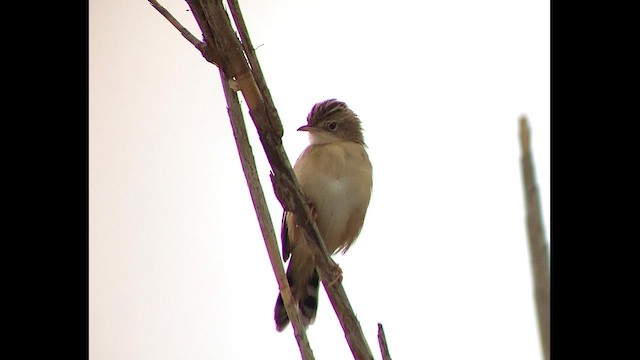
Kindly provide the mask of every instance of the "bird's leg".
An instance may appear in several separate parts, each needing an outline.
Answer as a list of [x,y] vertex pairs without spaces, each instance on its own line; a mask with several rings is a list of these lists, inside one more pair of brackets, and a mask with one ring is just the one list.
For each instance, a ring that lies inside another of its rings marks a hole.
[[343,273],[339,265],[336,263],[332,261],[331,267],[330,270],[334,278],[328,285],[330,287],[338,283],[341,283],[343,278]]
[[310,217],[308,217],[314,221],[316,221],[318,214],[313,205],[309,200],[307,203],[308,207],[309,205],[310,211]]

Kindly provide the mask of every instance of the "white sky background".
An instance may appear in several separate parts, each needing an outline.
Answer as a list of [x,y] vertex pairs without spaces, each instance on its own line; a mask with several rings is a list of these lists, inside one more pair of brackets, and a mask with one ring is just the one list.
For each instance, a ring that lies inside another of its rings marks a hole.
[[[283,141],[292,164],[308,143],[307,134],[296,132],[314,103],[332,97],[346,102],[361,118],[374,171],[374,192],[360,238],[345,256],[334,256],[344,271],[343,284],[377,360],[377,322],[383,323],[393,359],[541,359],[526,236],[518,136],[518,116],[527,114],[531,126],[533,151],[548,240],[550,222],[550,8],[545,1],[239,1],[264,72],[285,129]],[[300,359],[291,327],[281,333],[276,332],[272,314],[277,288],[237,155],[217,69],[206,61],[146,0],[93,0],[89,2],[90,310],[90,359]],[[307,331],[316,359],[353,359],[336,317],[322,288],[316,322]],[[245,118],[274,224],[279,229],[281,210],[268,179],[269,166],[249,117]],[[201,34],[184,0],[162,0],[162,4],[199,38]]]

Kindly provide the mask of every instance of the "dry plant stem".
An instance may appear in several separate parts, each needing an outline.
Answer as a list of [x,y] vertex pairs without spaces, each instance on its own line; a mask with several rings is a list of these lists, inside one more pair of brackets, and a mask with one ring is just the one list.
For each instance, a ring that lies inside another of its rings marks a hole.
[[391,357],[389,352],[387,343],[382,324],[378,322],[378,340],[383,360],[391,360]]
[[[309,209],[302,194],[281,142],[282,126],[274,106],[271,112],[266,105],[254,108],[249,104],[251,115],[257,128],[262,143],[273,170],[272,178],[277,196],[285,208],[300,217],[309,219]],[[311,238],[309,246],[312,251],[314,260],[319,271],[321,279],[340,321],[353,354],[356,359],[369,359],[373,358],[358,322],[354,315],[343,288],[339,283],[332,286],[327,285],[335,281],[332,269],[336,266],[328,254],[314,221],[306,221],[303,226]],[[239,8],[236,3],[230,2],[230,6],[233,10],[235,20],[247,54],[252,64],[253,78],[264,80]],[[267,104],[273,104],[269,92],[261,94]],[[260,90],[266,89],[266,84],[259,86]],[[220,24],[223,20],[217,20]]]
[[281,138],[283,134],[283,129],[280,120],[265,79],[252,43],[239,5],[237,0],[228,0],[227,2],[235,24],[239,34],[241,42],[258,88],[263,96],[269,117],[272,121],[270,123],[276,134]]
[[[256,83],[253,74],[258,67],[250,69],[247,63],[240,43],[231,25],[229,18],[220,1],[210,0],[186,0],[203,34],[205,44],[203,54],[208,61],[218,65],[224,74],[225,79],[235,79],[249,107],[249,112],[256,127],[262,144],[273,171],[271,177],[276,195],[285,209],[294,213],[299,219],[309,219],[302,222],[301,226],[307,234],[307,244],[310,250],[321,280],[339,320],[350,348],[355,359],[374,359],[367,343],[359,323],[351,307],[342,285],[338,282],[331,286],[328,285],[335,281],[336,274],[332,270],[336,265],[329,255],[315,223],[310,217],[310,210],[304,197],[282,144],[282,126],[274,106],[266,104],[273,104],[265,85],[260,87]],[[249,43],[246,27],[239,30],[245,43]]]
[[205,44],[198,39],[193,35],[183,26],[162,6],[158,2],[154,0],[148,0],[152,6],[166,18],[185,38],[197,48],[199,49]]
[[545,360],[550,360],[550,273],[549,254],[543,228],[540,202],[532,156],[530,149],[530,132],[526,117],[522,116],[519,121],[522,156],[521,160],[524,191],[525,194],[528,238],[530,257],[534,283],[539,332]]
[[[295,213],[300,218],[308,218],[303,226],[311,238],[308,244],[312,251],[313,258],[326,291],[340,322],[353,355],[357,359],[373,359],[372,354],[342,286],[336,277],[334,272],[335,264],[328,254],[314,221],[310,219],[309,209],[305,201],[281,142],[282,132],[282,126],[269,91],[246,26],[237,0],[227,0],[228,4],[255,80],[265,102],[267,121],[255,121],[262,142],[274,172],[272,178],[276,194],[285,208]],[[279,176],[284,173],[286,177]]]
[[257,173],[255,161],[249,141],[243,117],[237,95],[229,86],[223,72],[220,69],[220,75],[222,82],[232,127],[241,162],[254,207],[274,273],[276,277],[286,310],[291,321],[297,343],[301,353],[302,359],[307,360],[315,359],[307,338],[305,329],[299,314],[297,306],[295,306],[282,262],[272,221]]

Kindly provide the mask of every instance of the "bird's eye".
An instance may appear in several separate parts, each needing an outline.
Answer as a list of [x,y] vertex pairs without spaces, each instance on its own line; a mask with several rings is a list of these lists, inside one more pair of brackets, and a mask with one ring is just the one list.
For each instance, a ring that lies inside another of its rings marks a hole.
[[330,122],[328,123],[327,124],[327,129],[331,131],[337,130],[336,129],[337,127],[337,123],[335,122]]

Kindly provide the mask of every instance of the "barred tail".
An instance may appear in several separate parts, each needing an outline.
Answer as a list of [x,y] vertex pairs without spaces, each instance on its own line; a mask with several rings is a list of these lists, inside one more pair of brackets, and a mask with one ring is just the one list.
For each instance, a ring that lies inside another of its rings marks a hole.
[[[294,301],[297,305],[305,328],[314,322],[317,311],[319,288],[319,276],[314,269],[310,278],[304,279],[296,279],[290,272],[291,264],[290,262],[287,272],[287,278],[293,294]],[[279,294],[275,305],[274,316],[277,331],[282,332],[290,321],[285,309],[281,293]]]

